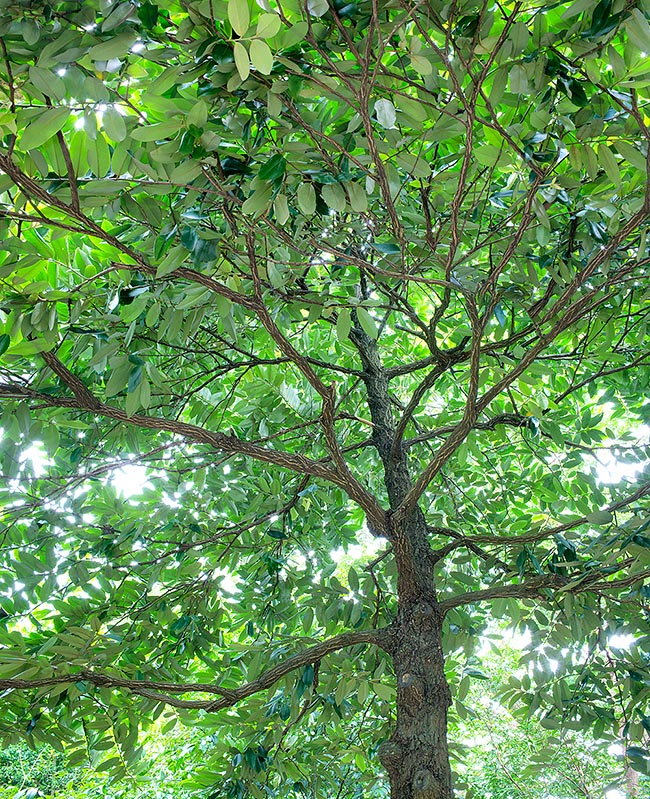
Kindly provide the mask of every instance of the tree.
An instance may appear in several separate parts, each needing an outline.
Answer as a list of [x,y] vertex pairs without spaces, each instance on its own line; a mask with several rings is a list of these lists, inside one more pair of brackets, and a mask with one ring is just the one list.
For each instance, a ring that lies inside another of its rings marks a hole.
[[[647,274],[649,6],[642,2],[429,2],[188,0],[99,3],[3,1],[0,22],[4,98],[0,187],[2,310],[3,613],[2,640],[3,735],[72,746],[74,762],[89,755],[117,777],[136,769],[139,727],[161,716],[216,729],[205,769],[192,779],[211,796],[282,795],[383,795],[381,761],[394,799],[450,799],[453,793],[446,729],[453,693],[458,713],[473,676],[472,648],[488,619],[507,618],[531,631],[537,667],[512,679],[512,697],[548,727],[583,727],[626,743],[629,764],[647,771],[649,669],[643,646],[648,630],[647,446],[639,439],[648,420]],[[336,578],[332,551],[356,540],[365,530],[385,545],[364,568]],[[137,500],[121,500],[109,475],[126,464],[146,466],[149,482]],[[606,486],[597,473],[603,453],[640,465],[635,479]],[[630,647],[615,648],[612,634],[630,633]]]

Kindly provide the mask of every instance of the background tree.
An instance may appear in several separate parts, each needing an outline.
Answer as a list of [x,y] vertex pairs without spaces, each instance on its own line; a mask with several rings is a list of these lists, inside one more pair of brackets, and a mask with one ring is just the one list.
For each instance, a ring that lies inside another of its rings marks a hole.
[[[192,777],[208,796],[385,795],[384,773],[393,799],[451,799],[453,788],[446,737],[452,694],[460,707],[473,675],[472,647],[487,620],[503,616],[532,631],[532,659],[562,653],[559,670],[532,668],[512,685],[513,696],[549,726],[591,727],[595,736],[625,740],[629,764],[647,770],[647,695],[647,476],[609,487],[597,478],[603,451],[644,465],[649,454],[639,439],[648,416],[647,280],[649,23],[644,3],[574,3],[378,2],[187,0],[177,3],[3,3],[0,24],[5,99],[0,160],[3,439],[2,734],[73,746],[73,762],[90,756],[118,778],[137,770],[139,726],[163,714],[169,728],[179,720],[215,731],[206,766]],[[332,551],[357,539],[364,529],[384,544],[365,568],[336,579]],[[150,482],[136,502],[120,500],[109,474],[134,462],[146,467]],[[629,649],[613,649],[612,633],[631,634]]]

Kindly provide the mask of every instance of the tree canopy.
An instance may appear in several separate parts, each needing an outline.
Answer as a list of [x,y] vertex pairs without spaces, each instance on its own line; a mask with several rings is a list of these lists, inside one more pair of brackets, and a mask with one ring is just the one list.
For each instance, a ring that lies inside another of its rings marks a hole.
[[[530,635],[529,646],[502,699],[550,729],[586,730],[598,740],[624,743],[626,767],[649,771],[648,560],[648,288],[650,5],[646,2],[411,0],[183,0],[95,2],[0,2],[0,188],[2,555],[0,566],[0,734],[66,748],[75,763],[89,758],[118,779],[141,770],[139,732],[156,719],[168,731],[179,721],[205,729],[205,766],[188,775],[188,785],[208,797],[321,796],[452,799],[448,713],[464,715],[470,682],[483,677],[477,657],[482,632],[500,618]],[[342,572],[339,552],[368,538],[366,562]],[[146,480],[124,499],[112,477],[145,468]],[[605,480],[603,463],[627,463],[626,480]],[[472,797],[473,786],[456,782],[456,794]]]

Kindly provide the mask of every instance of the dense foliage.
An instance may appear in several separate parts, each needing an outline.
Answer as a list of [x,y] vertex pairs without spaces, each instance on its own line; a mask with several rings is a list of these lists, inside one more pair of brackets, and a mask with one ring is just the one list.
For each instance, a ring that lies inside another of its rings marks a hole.
[[[626,766],[649,771],[648,526],[648,295],[650,8],[646,2],[528,2],[325,0],[177,0],[85,3],[2,1],[0,5],[0,189],[2,556],[0,572],[0,735],[47,743],[120,778],[143,771],[139,743],[143,725],[199,725],[205,737],[204,764],[187,775],[187,787],[211,797],[316,796],[450,799],[446,708],[463,716],[472,681],[482,677],[472,657],[486,623],[500,617],[532,636],[522,667],[513,675],[504,698],[550,729],[588,730],[596,739],[624,745]],[[365,565],[337,575],[338,551],[368,534],[376,544]],[[632,465],[624,481],[604,480],[607,459]],[[121,497],[113,477],[135,480],[131,497]]]
[[[481,799],[546,799],[550,797],[581,799],[604,795],[620,781],[621,764],[620,749],[593,740],[586,732],[545,730],[520,707],[508,709],[495,698],[508,688],[509,679],[518,669],[519,649],[508,647],[508,642],[492,631],[492,646],[482,645],[480,668],[489,683],[489,692],[484,679],[476,680],[467,697],[468,713],[465,719],[455,718],[450,733],[455,743],[455,764],[464,783],[470,782]],[[110,799],[124,797],[139,799],[181,799],[190,795],[182,788],[187,776],[202,762],[208,741],[199,727],[192,729],[177,727],[173,734],[162,735],[153,727],[144,743],[148,766],[146,775],[112,784],[108,774],[98,773],[89,768],[66,768],[62,755],[45,745],[34,752],[25,744],[9,747],[0,754],[0,799],[36,799],[27,791],[60,799]],[[649,782],[647,777],[637,776],[640,786],[639,798],[647,796]]]

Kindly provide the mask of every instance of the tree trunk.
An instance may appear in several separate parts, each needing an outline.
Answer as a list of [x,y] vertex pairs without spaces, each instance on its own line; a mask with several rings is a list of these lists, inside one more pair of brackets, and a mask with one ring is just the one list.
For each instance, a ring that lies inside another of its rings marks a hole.
[[[398,614],[394,623],[391,650],[397,685],[397,722],[394,734],[380,746],[378,755],[389,776],[392,799],[453,799],[452,783],[447,741],[447,713],[452,700],[445,676],[442,643],[442,617],[436,597],[433,560],[426,520],[421,508],[417,505],[410,516],[391,530],[390,538],[397,569]],[[399,508],[412,485],[406,450],[396,438],[387,373],[382,366],[375,342],[357,326],[350,335],[359,350],[364,367],[363,376],[368,392],[368,403],[373,423],[373,442],[383,463],[385,484],[391,510]]]
[[389,775],[392,799],[453,799],[447,741],[447,714],[451,699],[449,688],[445,678],[441,634],[442,620],[433,602],[422,599],[408,602],[400,610],[397,623],[393,659],[397,683],[397,724],[393,736],[380,747],[379,758]]
[[418,508],[402,530],[395,531],[394,550],[398,572],[398,614],[394,627],[392,655],[397,687],[397,720],[395,732],[379,749],[379,758],[389,774],[392,799],[453,799],[452,782],[447,743],[447,716],[452,697],[445,677],[442,641],[442,619],[434,589],[433,566],[424,518]]

